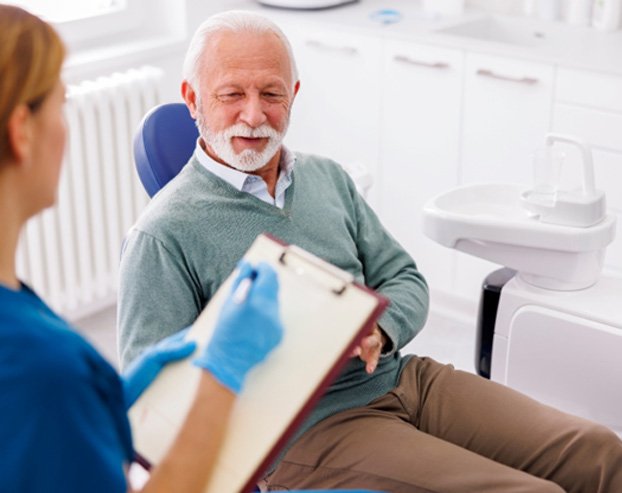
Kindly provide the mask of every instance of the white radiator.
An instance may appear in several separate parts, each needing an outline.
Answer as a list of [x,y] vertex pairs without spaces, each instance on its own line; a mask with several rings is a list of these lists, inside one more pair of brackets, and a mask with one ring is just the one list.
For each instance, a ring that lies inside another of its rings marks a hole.
[[69,135],[56,206],[29,221],[20,240],[17,258],[18,275],[34,288],[36,292],[58,312],[71,319],[80,318],[115,303],[121,244],[124,236],[149,200],[135,172],[132,151],[132,140],[135,129],[145,113],[161,101],[161,83],[163,72],[155,67],[143,67],[69,86],[65,112]]

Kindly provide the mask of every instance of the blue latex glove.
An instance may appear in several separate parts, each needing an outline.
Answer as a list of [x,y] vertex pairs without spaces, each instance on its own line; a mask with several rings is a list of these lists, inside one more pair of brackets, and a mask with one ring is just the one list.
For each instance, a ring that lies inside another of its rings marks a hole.
[[193,341],[185,341],[184,339],[189,329],[190,328],[186,328],[160,341],[156,344],[148,348],[135,359],[122,375],[123,390],[127,410],[131,407],[138,398],[151,383],[166,364],[170,362],[182,359],[189,356],[196,349],[196,343]]
[[[223,305],[212,337],[203,354],[193,361],[194,364],[211,372],[219,382],[236,394],[241,390],[247,373],[258,363],[264,360],[267,355],[282,340],[283,328],[279,313],[278,300],[278,280],[275,270],[267,263],[259,263],[255,269],[245,261],[239,264],[239,273],[233,284],[231,292]],[[244,300],[237,299],[239,295],[238,286],[248,283],[247,279],[252,282]]]

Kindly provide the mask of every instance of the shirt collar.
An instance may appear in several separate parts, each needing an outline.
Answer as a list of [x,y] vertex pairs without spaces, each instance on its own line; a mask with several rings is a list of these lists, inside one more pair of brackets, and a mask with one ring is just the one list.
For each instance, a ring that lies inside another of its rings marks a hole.
[[[200,164],[206,168],[206,169],[233,186],[241,192],[246,183],[247,179],[254,175],[248,174],[222,164],[216,161],[207,154],[200,144],[198,138],[195,149],[195,154]],[[291,177],[296,157],[294,153],[283,145],[281,147],[281,156],[279,166],[280,169],[287,178]]]
[[195,149],[195,154],[200,164],[206,168],[206,169],[233,186],[238,190],[242,190],[243,187],[248,175],[242,172],[224,165],[216,161],[209,156],[201,146],[198,138]]

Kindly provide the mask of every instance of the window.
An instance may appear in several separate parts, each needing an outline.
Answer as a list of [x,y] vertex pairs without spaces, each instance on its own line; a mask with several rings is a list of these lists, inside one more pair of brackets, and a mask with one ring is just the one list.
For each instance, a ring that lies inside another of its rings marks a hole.
[[74,49],[86,48],[109,43],[112,36],[135,32],[141,29],[144,18],[144,7],[146,7],[146,0],[57,0],[53,2],[49,0],[13,0],[14,4],[18,5],[54,24],[65,41]]
[[48,0],[18,0],[13,3],[22,7],[50,22],[56,23],[60,23],[122,11],[126,8],[126,0],[58,0],[51,2]]

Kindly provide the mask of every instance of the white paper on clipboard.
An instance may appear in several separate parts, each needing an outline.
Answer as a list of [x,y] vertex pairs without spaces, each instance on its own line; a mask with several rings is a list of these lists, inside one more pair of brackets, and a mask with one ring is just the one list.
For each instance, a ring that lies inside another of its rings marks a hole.
[[[371,329],[374,322],[386,307],[387,300],[353,281],[351,275],[294,246],[288,246],[266,235],[259,235],[243,258],[251,263],[268,262],[275,268],[279,281],[279,305],[285,330],[282,342],[267,358],[250,372],[234,406],[222,448],[214,468],[214,474],[204,492],[209,493],[248,491],[271,463],[347,360],[352,350]],[[191,358],[167,366],[129,411],[136,452],[148,463],[157,464],[169,449],[183,422],[194,397],[202,370],[192,365]],[[187,337],[197,340],[200,351],[210,338],[222,304],[237,273],[233,273],[219,289],[193,325]]]

